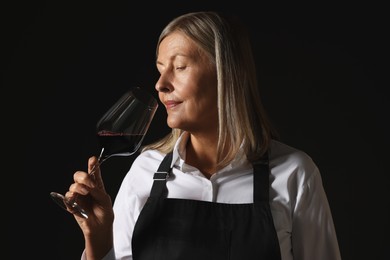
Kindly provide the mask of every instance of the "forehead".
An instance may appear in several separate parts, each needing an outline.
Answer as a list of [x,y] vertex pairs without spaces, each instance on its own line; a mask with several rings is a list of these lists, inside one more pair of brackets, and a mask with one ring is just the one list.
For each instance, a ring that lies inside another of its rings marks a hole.
[[161,42],[158,48],[158,57],[160,58],[166,56],[179,56],[177,55],[193,57],[199,56],[202,52],[199,47],[194,41],[184,34],[180,32],[173,32],[165,37]]

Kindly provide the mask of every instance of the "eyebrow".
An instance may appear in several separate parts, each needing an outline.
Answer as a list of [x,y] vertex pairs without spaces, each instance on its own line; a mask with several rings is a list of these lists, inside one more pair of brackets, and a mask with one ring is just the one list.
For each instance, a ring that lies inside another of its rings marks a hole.
[[[178,53],[169,58],[170,61],[174,61],[177,57],[182,57],[186,58],[193,59],[191,55],[184,54],[180,53]],[[165,65],[162,62],[157,59],[156,61],[156,65]]]

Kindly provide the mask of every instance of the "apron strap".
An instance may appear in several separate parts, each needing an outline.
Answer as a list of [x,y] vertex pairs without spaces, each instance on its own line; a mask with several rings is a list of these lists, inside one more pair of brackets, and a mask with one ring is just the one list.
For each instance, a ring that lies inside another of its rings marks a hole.
[[171,171],[171,165],[173,154],[171,151],[170,153],[166,154],[158,169],[155,173],[153,178],[154,180],[152,188],[150,193],[150,197],[166,197],[168,192],[166,185],[166,181],[168,178]]
[[253,197],[254,203],[264,202],[268,203],[269,201],[269,163],[268,152],[266,152],[261,159],[253,163],[254,170],[253,179],[254,177]]

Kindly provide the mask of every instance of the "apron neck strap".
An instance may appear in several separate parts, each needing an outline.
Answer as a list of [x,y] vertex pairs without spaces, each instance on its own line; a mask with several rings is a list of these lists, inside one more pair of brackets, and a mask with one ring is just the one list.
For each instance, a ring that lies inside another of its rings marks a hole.
[[254,177],[253,198],[254,203],[263,202],[269,203],[269,163],[268,152],[266,152],[261,159],[253,163],[254,170],[253,179]]
[[173,153],[171,152],[165,156],[153,178],[154,180],[152,188],[150,193],[150,197],[166,197],[168,191],[166,187],[166,181],[172,169],[171,166],[172,159]]

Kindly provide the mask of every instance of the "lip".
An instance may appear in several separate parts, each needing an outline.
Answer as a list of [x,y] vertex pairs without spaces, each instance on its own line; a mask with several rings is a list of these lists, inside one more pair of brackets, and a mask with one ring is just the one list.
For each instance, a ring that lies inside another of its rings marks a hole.
[[165,109],[171,109],[175,107],[181,103],[181,102],[176,101],[172,100],[168,100],[164,102],[165,107],[167,108]]

